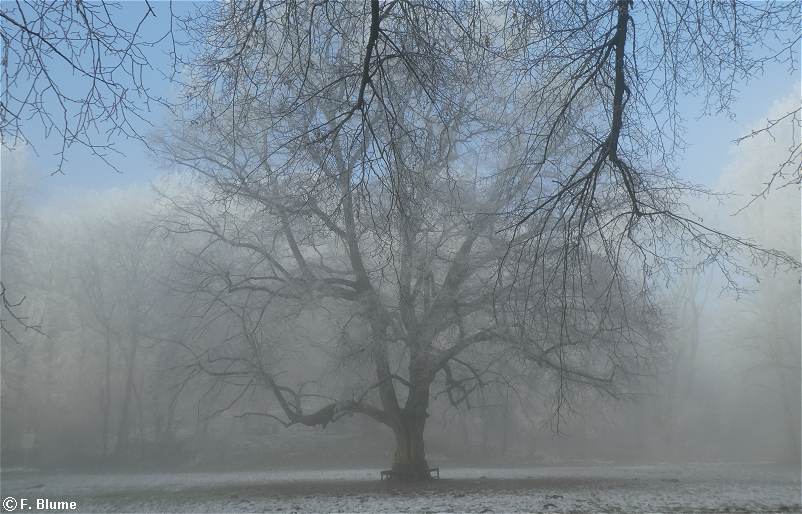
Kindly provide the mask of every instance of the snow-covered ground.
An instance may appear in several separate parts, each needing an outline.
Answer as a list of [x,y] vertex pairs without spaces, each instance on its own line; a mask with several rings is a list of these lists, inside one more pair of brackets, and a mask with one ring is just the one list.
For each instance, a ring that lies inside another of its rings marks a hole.
[[768,465],[712,464],[667,465],[647,466],[596,465],[592,466],[551,466],[509,469],[458,468],[441,469],[441,479],[415,486],[378,481],[378,470],[191,473],[105,474],[67,474],[9,471],[2,473],[1,497],[26,498],[29,505],[39,498],[76,501],[80,512],[470,512],[478,513],[533,512],[800,512],[800,473],[798,468]]

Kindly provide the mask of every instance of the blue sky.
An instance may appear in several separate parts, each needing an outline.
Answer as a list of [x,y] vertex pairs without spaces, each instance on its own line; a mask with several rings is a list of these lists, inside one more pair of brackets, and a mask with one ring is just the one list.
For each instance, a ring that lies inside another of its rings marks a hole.
[[775,64],[766,68],[765,75],[740,86],[741,93],[732,107],[734,117],[730,118],[724,114],[712,116],[699,117],[701,103],[699,99],[689,98],[684,99],[679,107],[686,120],[686,130],[684,137],[688,144],[679,168],[680,173],[685,177],[695,182],[710,186],[714,186],[722,172],[730,163],[731,154],[737,147],[733,140],[748,133],[766,120],[773,105],[793,95],[800,98],[800,87],[799,76],[789,71],[786,65]]
[[[792,95],[800,95],[799,76],[790,72],[787,66],[778,64],[767,67],[762,77],[740,86],[741,94],[732,107],[733,118],[723,115],[700,117],[701,99],[690,97],[681,100],[680,111],[685,119],[685,139],[689,147],[680,161],[680,173],[692,181],[711,186],[715,185],[723,169],[729,164],[731,151],[735,148],[733,140],[764,120],[773,104]],[[64,175],[45,176],[41,181],[39,196],[44,201],[75,193],[80,190],[100,190],[147,184],[164,172],[139,141],[119,138],[114,145],[124,156],[111,158],[122,173],[108,168],[101,160],[78,147],[70,149]],[[176,88],[163,76],[171,71],[171,61],[167,54],[170,46],[167,40],[160,46],[148,53],[154,68],[145,78],[153,96],[172,97]],[[39,155],[30,152],[26,159],[33,169],[45,174],[52,171],[60,142],[56,137],[45,139],[38,127],[29,127],[28,132]],[[145,24],[144,39],[153,40],[164,34],[169,20],[168,3],[151,1],[157,16]],[[122,5],[128,19],[136,21],[144,10],[141,2],[129,2]],[[155,128],[167,122],[168,118],[163,108],[155,107],[150,117]],[[172,6],[175,11],[186,13],[193,6],[188,2],[178,2]],[[59,70],[69,82],[69,70]],[[150,128],[143,124],[141,130],[146,134]]]
[[[73,194],[78,190],[100,190],[147,184],[164,172],[153,159],[141,141],[120,136],[113,139],[114,147],[121,155],[107,152],[109,159],[120,171],[109,168],[103,161],[82,146],[74,145],[66,154],[66,163],[63,167],[64,173],[51,175],[58,161],[57,155],[61,147],[61,137],[57,134],[47,136],[41,126],[34,120],[22,126],[26,136],[31,142],[25,153],[25,161],[31,169],[42,176],[39,181],[38,196],[44,201],[60,196]],[[166,78],[172,71],[172,59],[169,54],[173,44],[170,39],[165,39],[156,46],[149,49],[146,54],[153,69],[143,69],[143,81],[151,97],[173,98],[177,88]],[[149,2],[155,14],[147,19],[140,32],[140,41],[154,42],[161,39],[170,29],[170,3],[157,0]],[[147,8],[143,1],[123,1],[114,16],[130,29],[141,19]],[[72,70],[56,61],[51,73],[68,92],[77,96],[82,93],[79,88],[86,83],[76,78]],[[152,101],[149,119],[152,125],[142,122],[136,124],[138,130],[143,136],[169,119],[167,109]],[[183,15],[191,11],[194,2],[173,2],[172,9],[176,15]],[[104,141],[101,136],[95,141]]]

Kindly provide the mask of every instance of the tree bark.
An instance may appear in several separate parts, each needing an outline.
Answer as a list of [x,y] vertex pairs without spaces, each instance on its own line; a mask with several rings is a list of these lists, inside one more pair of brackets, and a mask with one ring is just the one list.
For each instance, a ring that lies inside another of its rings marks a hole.
[[429,467],[425,455],[424,433],[425,423],[425,418],[414,416],[404,416],[400,425],[393,428],[396,440],[396,447],[392,469],[396,474],[397,478],[407,481],[415,481],[428,480],[430,476],[428,471]]
[[424,353],[415,352],[412,356],[409,368],[410,385],[408,398],[393,427],[396,439],[396,451],[394,457],[393,470],[398,478],[407,481],[419,481],[431,479],[425,453],[424,433],[428,412],[430,396],[430,386],[432,379],[430,361]]

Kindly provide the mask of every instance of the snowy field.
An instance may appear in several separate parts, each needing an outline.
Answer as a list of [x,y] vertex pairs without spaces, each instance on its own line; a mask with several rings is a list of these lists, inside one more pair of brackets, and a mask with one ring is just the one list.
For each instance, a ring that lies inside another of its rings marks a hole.
[[2,497],[26,498],[30,505],[38,498],[76,501],[80,512],[470,512],[478,513],[525,512],[800,512],[800,477],[798,469],[768,465],[715,464],[632,466],[597,465],[591,466],[555,466],[511,469],[441,468],[441,479],[417,486],[378,481],[378,470],[130,474],[68,474],[10,471],[2,473]]

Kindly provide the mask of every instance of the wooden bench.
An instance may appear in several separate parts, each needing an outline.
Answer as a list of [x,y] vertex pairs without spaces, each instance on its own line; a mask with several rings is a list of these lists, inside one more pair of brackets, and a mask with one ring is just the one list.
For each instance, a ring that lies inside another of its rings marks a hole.
[[[389,470],[384,470],[380,472],[380,476],[382,481],[386,479],[388,480],[401,477],[405,474],[399,471]],[[430,478],[440,478],[439,471],[439,466],[434,468],[428,468],[427,471],[429,474]]]

